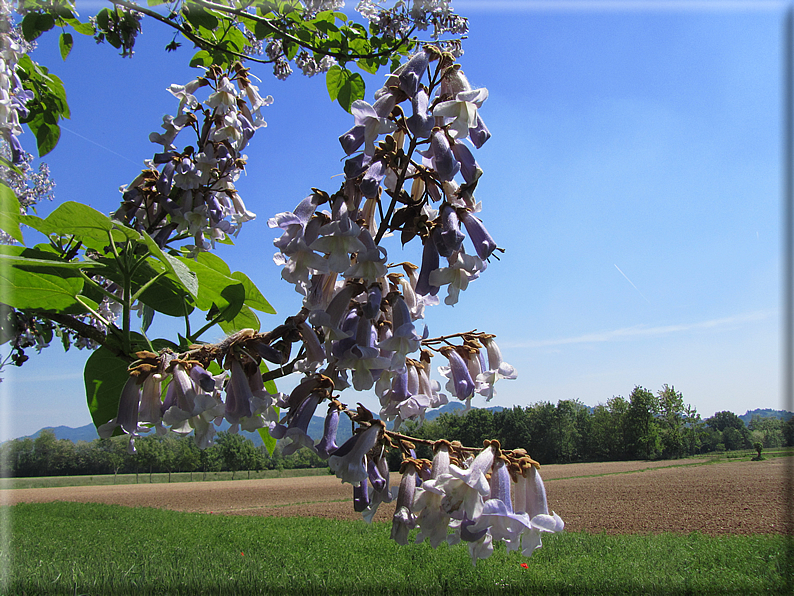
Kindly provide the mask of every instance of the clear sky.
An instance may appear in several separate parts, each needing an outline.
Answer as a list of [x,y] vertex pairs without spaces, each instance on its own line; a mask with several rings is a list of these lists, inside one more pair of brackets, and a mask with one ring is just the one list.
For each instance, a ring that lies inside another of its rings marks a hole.
[[[461,62],[470,82],[491,92],[480,113],[494,135],[476,156],[485,173],[475,194],[483,204],[482,218],[505,253],[471,285],[454,308],[441,306],[426,311],[431,335],[476,329],[496,334],[505,359],[518,369],[518,380],[498,382],[493,406],[576,399],[593,406],[641,385],[655,392],[665,383],[674,385],[705,419],[717,411],[781,407],[782,22],[783,2],[633,2],[454,2],[456,10],[470,19],[470,33]],[[113,48],[79,36],[67,62],[60,60],[54,31],[44,37],[33,57],[64,79],[72,112],[56,150],[45,158],[56,182],[56,201],[81,200],[104,212],[114,211],[120,198],[118,187],[131,181],[156,148],[147,137],[178,104],[165,87],[193,79],[198,73],[186,66],[192,53],[188,43],[171,55],[162,48],[173,36],[146,19],[133,59],[122,59]],[[234,269],[246,271],[280,313],[274,317],[262,316],[263,327],[272,327],[300,308],[300,300],[272,262],[274,233],[265,223],[272,214],[291,209],[314,187],[337,190],[343,154],[336,138],[352,126],[352,117],[328,100],[322,76],[308,79],[297,73],[282,83],[264,66],[253,69],[276,102],[264,111],[268,127],[257,132],[248,150],[248,170],[237,186],[257,221],[246,224],[234,247],[219,251]],[[30,434],[44,426],[89,424],[81,371],[87,354],[53,345],[19,369],[9,370],[3,383],[0,440]],[[389,246],[391,260],[420,260],[417,249]],[[376,407],[374,398],[345,393],[342,400]],[[99,4],[77,1],[83,17]],[[383,78],[368,78],[369,100]],[[22,141],[32,151],[34,138],[26,131]],[[45,216],[56,204],[40,207]]]

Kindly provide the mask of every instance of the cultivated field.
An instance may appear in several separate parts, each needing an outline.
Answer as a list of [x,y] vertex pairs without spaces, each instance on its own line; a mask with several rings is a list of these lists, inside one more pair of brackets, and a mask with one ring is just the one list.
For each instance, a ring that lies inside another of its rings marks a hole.
[[[741,461],[708,463],[704,460],[682,460],[662,462],[625,462],[542,466],[541,472],[546,483],[550,507],[565,520],[567,530],[614,534],[675,532],[686,533],[697,531],[707,535],[738,534],[742,535],[782,533],[785,508],[784,487],[786,468],[794,463],[789,456],[759,462]],[[226,482],[204,482],[148,485],[90,486],[8,490],[0,491],[0,505],[30,502],[69,501],[117,504],[134,507],[144,506],[184,511],[231,515],[278,516],[310,516],[341,520],[361,519],[352,509],[352,489],[328,474],[323,476]],[[394,506],[382,505],[376,520],[390,520]],[[393,474],[392,483],[399,483],[399,475]]]

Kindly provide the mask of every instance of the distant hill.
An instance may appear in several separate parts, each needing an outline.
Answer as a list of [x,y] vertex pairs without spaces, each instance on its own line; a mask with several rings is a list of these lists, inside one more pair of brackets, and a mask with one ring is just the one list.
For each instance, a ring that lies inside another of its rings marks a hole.
[[27,437],[21,437],[22,439],[27,438],[35,439],[39,437],[43,430],[48,430],[52,431],[57,439],[66,439],[75,443],[82,441],[90,442],[99,438],[94,424],[89,424],[81,427],[75,428],[66,426],[50,427],[46,427]]
[[[20,437],[20,439],[29,438],[35,439],[45,430],[51,430],[55,435],[56,439],[66,439],[76,443],[80,441],[89,442],[99,438],[93,423],[78,428],[74,428],[66,426],[46,427],[27,437]],[[450,413],[463,410],[465,405],[461,402],[452,402],[440,408],[429,411],[426,416],[426,420],[433,420],[443,413]],[[309,434],[317,440],[323,435],[325,416],[315,415],[310,422],[308,430]],[[340,445],[353,435],[351,426],[346,420],[342,419],[339,425],[336,444]],[[241,431],[241,434],[258,446],[264,443],[257,432],[252,433]],[[225,419],[217,430],[228,430],[229,424]],[[487,408],[494,411],[499,411],[504,408],[498,407]]]
[[756,409],[751,411],[749,410],[743,415],[739,416],[740,419],[744,421],[745,425],[749,424],[753,416],[782,418],[783,421],[787,421],[794,416],[794,413],[785,410],[763,409]]

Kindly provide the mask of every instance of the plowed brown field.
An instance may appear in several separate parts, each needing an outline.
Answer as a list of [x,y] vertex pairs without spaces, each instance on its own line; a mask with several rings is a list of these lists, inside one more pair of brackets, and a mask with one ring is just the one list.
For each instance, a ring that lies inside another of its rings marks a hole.
[[[700,465],[694,460],[667,462],[626,462],[543,466],[541,472],[546,483],[549,505],[566,521],[566,529],[573,531],[620,533],[700,532],[708,535],[731,534],[782,533],[785,509],[784,487],[787,467],[794,463],[791,458],[778,458],[760,462],[741,461]],[[286,516],[312,516],[337,519],[361,519],[352,509],[352,488],[330,476],[215,482],[68,487],[0,491],[0,502],[8,504],[62,500],[140,506],[229,515]],[[394,505],[382,505],[375,519],[390,520]],[[399,476],[393,473],[392,482],[399,482]]]

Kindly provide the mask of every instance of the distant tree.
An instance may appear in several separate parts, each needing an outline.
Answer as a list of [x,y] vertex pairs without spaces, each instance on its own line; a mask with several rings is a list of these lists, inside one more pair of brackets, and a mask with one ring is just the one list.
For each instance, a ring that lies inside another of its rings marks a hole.
[[631,458],[646,459],[653,459],[659,456],[661,448],[658,424],[655,417],[658,412],[658,402],[655,396],[649,391],[640,386],[635,386],[629,398],[629,406],[625,419],[625,437],[628,453]]
[[593,459],[593,445],[592,438],[593,416],[589,408],[577,400],[574,407],[574,423],[577,438],[576,445],[577,461],[589,461]]
[[723,442],[722,432],[711,426],[705,425],[702,431],[699,435],[701,446],[700,452],[703,453],[718,451],[717,445],[722,445],[722,450],[726,449]]
[[193,472],[198,470],[201,464],[200,457],[201,451],[196,444],[192,436],[183,436],[177,439],[178,444],[177,455],[177,468],[183,472],[189,472],[191,482],[193,477]]
[[622,396],[614,396],[605,404],[599,404],[594,408],[591,426],[591,441],[593,458],[599,461],[620,460],[626,458],[626,444],[624,435],[625,419],[630,404]]
[[777,417],[763,417],[756,414],[752,416],[750,423],[748,425],[748,429],[750,430],[754,440],[759,440],[764,448],[776,448],[782,446],[784,441],[783,430],[784,423],[782,419]]
[[512,449],[522,447],[531,444],[531,434],[529,424],[529,417],[526,409],[518,406],[493,413],[494,426],[497,431],[497,437],[505,449]]
[[70,441],[56,439],[54,432],[45,428],[33,442],[32,465],[32,470],[34,476],[44,476],[65,475],[71,473],[74,459],[74,444]]
[[735,413],[728,411],[722,411],[705,420],[706,426],[722,433],[722,442],[726,450],[733,450],[747,448],[750,446],[750,432],[741,419]]
[[255,458],[255,449],[253,443],[240,434],[236,434],[225,432],[220,432],[216,438],[216,443],[219,449],[220,456],[225,468],[232,471],[232,480],[236,472],[242,469],[249,469]]
[[728,411],[721,411],[716,413],[705,421],[706,425],[721,432],[730,427],[738,429],[747,428],[739,416],[732,412]]
[[657,393],[658,401],[660,436],[662,448],[662,458],[677,458],[681,457],[685,449],[684,435],[686,410],[681,392],[677,392],[674,387],[665,384]]
[[149,481],[151,484],[153,469],[160,469],[163,449],[159,438],[155,435],[150,435],[136,439],[136,452],[133,457],[133,464],[136,470],[136,479],[138,468],[148,470],[149,474]]
[[105,439],[99,439],[93,442],[96,446],[94,450],[94,454],[96,458],[96,466],[100,469],[100,473],[107,473],[112,472],[114,475],[114,485],[116,482],[116,477],[118,473],[124,465],[128,440],[126,437],[113,437]]
[[569,400],[559,400],[554,412],[552,433],[554,448],[554,461],[564,463],[568,463],[578,458],[577,447],[579,443],[579,437],[576,425],[576,413],[580,402]]
[[696,409],[690,405],[686,405],[684,411],[684,428],[682,432],[684,444],[688,455],[694,455],[700,452],[702,439],[702,433],[705,425]]
[[215,444],[200,451],[200,468],[203,474],[203,480],[206,480],[206,473],[220,471],[223,465],[219,447]]
[[745,433],[734,427],[727,427],[722,433],[723,442],[726,450],[738,450],[746,448],[750,446],[749,435],[749,429],[744,428]]
[[794,417],[787,420],[782,426],[781,430],[783,437],[783,446],[794,446]]
[[172,472],[178,471],[180,462],[180,448],[179,439],[171,435],[167,435],[159,438],[160,446],[160,465],[168,474],[168,482],[171,483],[171,476]]

